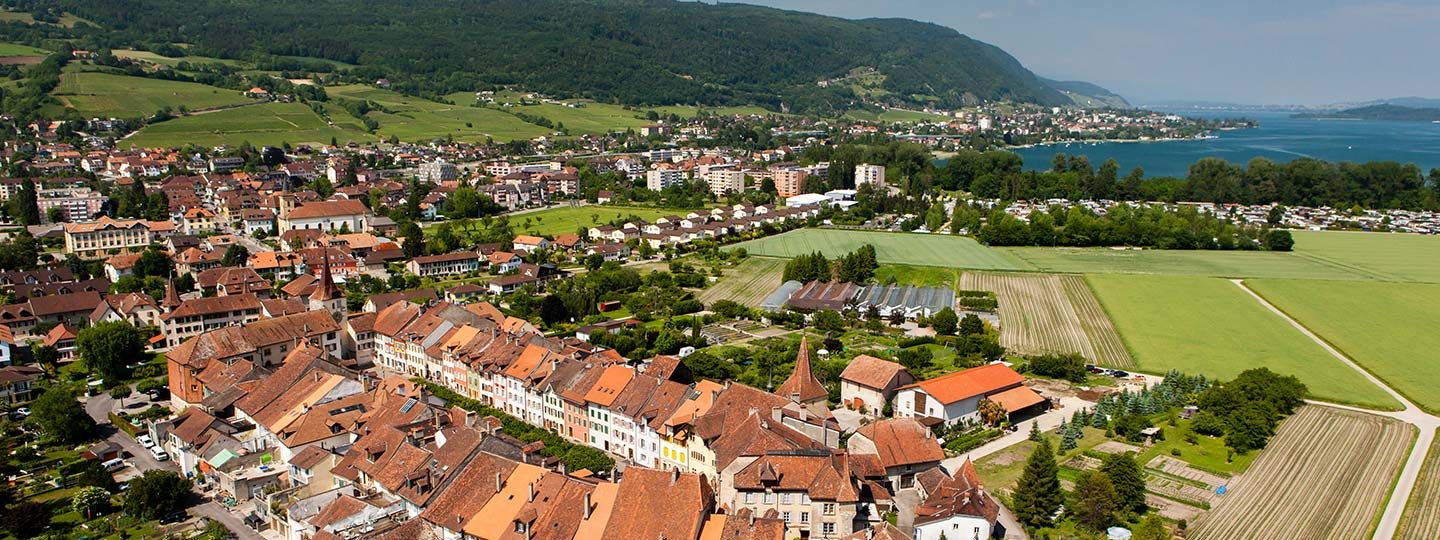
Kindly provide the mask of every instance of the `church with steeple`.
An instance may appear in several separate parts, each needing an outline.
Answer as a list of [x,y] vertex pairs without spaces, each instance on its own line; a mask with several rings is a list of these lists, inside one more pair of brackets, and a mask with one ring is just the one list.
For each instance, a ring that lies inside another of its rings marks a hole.
[[812,369],[807,337],[802,337],[799,350],[794,369],[788,378],[778,387],[773,392],[778,395],[804,406],[814,405],[825,406],[828,399],[829,393],[813,373]]
[[343,321],[347,313],[346,300],[342,291],[338,289],[334,282],[329,261],[329,248],[322,248],[322,265],[319,283],[308,299],[308,309],[312,311],[322,310],[329,311],[337,322]]

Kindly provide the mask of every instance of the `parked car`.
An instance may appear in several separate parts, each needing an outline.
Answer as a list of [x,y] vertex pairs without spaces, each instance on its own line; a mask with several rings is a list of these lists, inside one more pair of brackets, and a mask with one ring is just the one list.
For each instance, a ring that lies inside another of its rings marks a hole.
[[125,463],[123,459],[118,458],[106,461],[102,463],[103,469],[108,472],[113,472],[125,467]]
[[161,447],[157,446],[153,446],[149,448],[152,454],[152,455],[156,460],[161,462],[168,461],[170,456]]
[[136,437],[136,441],[144,448],[149,449],[156,445],[148,434],[142,434]]
[[1118,378],[1126,378],[1131,377],[1129,373],[1125,371],[1117,369],[1109,371],[1108,375]]
[[31,413],[28,407],[21,407],[11,412],[11,418],[13,419],[20,420],[28,417]]
[[166,524],[178,523],[188,519],[188,515],[186,511],[182,510],[179,510],[166,514],[159,519],[159,523]]

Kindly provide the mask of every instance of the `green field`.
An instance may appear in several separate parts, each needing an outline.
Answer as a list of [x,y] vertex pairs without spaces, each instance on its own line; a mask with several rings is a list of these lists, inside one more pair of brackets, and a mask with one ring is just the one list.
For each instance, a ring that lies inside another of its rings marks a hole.
[[1025,269],[995,250],[981,245],[970,237],[828,229],[801,229],[783,234],[735,244],[731,249],[742,247],[754,255],[787,258],[819,251],[832,258],[842,256],[868,243],[874,245],[880,262],[885,263],[982,269],[999,269],[1012,270]]
[[351,141],[374,141],[375,137],[361,131],[330,126],[307,106],[299,103],[266,103],[259,105],[249,106],[183,117],[157,124],[149,125],[133,136],[119,142],[119,147],[177,147],[192,143],[200,146],[233,145],[248,141],[253,145],[280,145],[286,142],[293,144],[327,144],[334,136],[341,144]]
[[[37,24],[37,22],[31,14],[26,12],[6,11],[0,10],[0,22],[20,22],[26,24]],[[59,26],[72,27],[81,22],[92,24],[85,20],[65,12],[59,19]]]
[[1192,275],[1196,276],[1347,280],[1371,279],[1371,276],[1295,253],[1281,253],[1254,251],[1164,250],[1125,250],[1096,248],[1003,247],[994,250],[1010,256],[1031,269],[1048,272],[1065,273],[1110,273]]
[[1391,233],[1372,233],[1331,231],[1319,232],[1298,231],[1294,233],[1296,253],[1321,262],[1348,269],[1384,281],[1416,281],[1440,283],[1440,236]]
[[783,114],[768,110],[758,106],[733,106],[711,107],[700,107],[684,105],[674,105],[670,106],[654,107],[649,109],[667,117],[672,114],[685,118],[689,118],[697,115],[702,110],[710,114],[723,115],[776,115]]
[[0,57],[18,57],[41,56],[49,55],[51,51],[46,50],[19,44],[7,43],[0,43]]
[[1426,410],[1440,413],[1440,387],[1434,383],[1440,379],[1440,307],[1440,284],[1367,282],[1363,283],[1278,280],[1255,280],[1245,282],[1263,297]]
[[886,264],[879,267],[875,274],[875,280],[880,283],[887,283],[893,278],[897,284],[905,285],[955,288],[962,272],[957,269],[928,266],[921,266],[890,264]]
[[890,109],[879,113],[866,110],[852,110],[845,113],[843,117],[858,120],[888,122],[925,122],[946,121],[950,119],[946,116],[919,111],[894,109]]
[[1143,372],[1160,373],[1173,369],[1227,379],[1252,367],[1266,367],[1279,373],[1298,376],[1308,387],[1311,395],[1319,399],[1394,410],[1400,405],[1353,369],[1338,360],[1229,281],[1215,278],[1170,276],[1090,275],[1087,279]]
[[[334,97],[373,101],[381,105],[390,112],[374,111],[367,114],[379,123],[378,135],[387,139],[393,135],[404,141],[425,141],[452,136],[457,140],[474,142],[483,141],[489,137],[501,142],[517,139],[528,139],[550,133],[546,128],[525,122],[510,114],[496,110],[470,106],[468,102],[459,101],[454,105],[404,95],[391,91],[363,85],[326,87],[327,95]],[[333,104],[328,107],[331,117],[338,122],[343,119],[356,120],[338,105]]]
[[571,135],[590,134],[602,134],[636,128],[653,123],[645,118],[645,111],[637,110],[628,110],[618,105],[589,102],[577,102],[577,107],[546,103],[542,104],[507,107],[503,110],[522,112],[527,114],[545,117],[556,124],[557,128],[562,123]]
[[147,51],[128,49],[119,49],[111,51],[113,55],[119,58],[126,58],[145,61],[173,67],[182,62],[187,62],[191,64],[221,64],[236,67],[251,67],[249,63],[243,61],[200,56],[168,57]]
[[[691,211],[680,209],[630,206],[589,205],[577,207],[562,207],[509,216],[510,224],[516,234],[527,234],[541,236],[551,236],[567,233],[576,233],[579,228],[583,227],[587,229],[597,225],[604,225],[615,219],[625,219],[633,216],[648,223],[662,216],[677,215],[682,216]],[[427,226],[427,232],[436,226]]]
[[197,110],[250,103],[254,101],[243,96],[241,92],[194,83],[162,80],[91,71],[67,70],[62,75],[60,84],[52,94],[66,106],[75,109],[82,115],[124,117],[147,116],[165,107],[177,108],[182,105],[192,110]]

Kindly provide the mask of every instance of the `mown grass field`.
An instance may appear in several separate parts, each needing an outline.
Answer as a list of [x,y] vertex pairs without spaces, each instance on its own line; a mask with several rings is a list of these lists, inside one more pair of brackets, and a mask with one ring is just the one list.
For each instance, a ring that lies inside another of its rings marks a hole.
[[840,257],[866,244],[875,246],[879,262],[916,265],[995,270],[1021,270],[1013,261],[992,249],[981,245],[970,237],[829,229],[801,229],[783,234],[749,241],[733,245],[730,249],[743,247],[753,255],[788,258],[819,251],[831,258]]
[[879,267],[875,275],[875,280],[880,283],[887,283],[893,278],[897,284],[904,285],[957,288],[962,272],[958,269],[929,266],[922,266],[891,264],[886,264]]
[[1418,481],[1408,501],[1397,531],[1396,538],[1404,540],[1431,540],[1440,537],[1440,439],[1436,439],[1429,449],[1422,467]]
[[1248,472],[1235,481],[1216,506],[1193,523],[1187,537],[1203,540],[1266,538],[1300,538],[1361,539],[1370,537],[1376,518],[1388,496],[1396,475],[1416,434],[1411,426],[1390,418],[1325,407],[1305,406],[1282,424],[1264,452],[1255,460]]
[[999,303],[1001,344],[1011,351],[1023,354],[1076,353],[1094,362],[1122,368],[1134,368],[1134,362],[1111,322],[1080,276],[1025,273],[965,272],[960,281],[960,288],[995,292]]
[[1440,284],[1418,283],[1344,282],[1281,280],[1250,280],[1245,283],[1270,302],[1426,410],[1440,413],[1440,386],[1434,383],[1440,379]]
[[1295,253],[1279,253],[1252,251],[1121,250],[1104,248],[1003,247],[993,249],[1019,261],[1031,269],[1047,272],[1068,273],[1107,273],[1187,275],[1197,276],[1348,280],[1364,280],[1372,277],[1353,270],[1329,264]]
[[254,101],[243,96],[240,92],[194,83],[162,80],[108,73],[67,69],[62,75],[60,84],[52,93],[60,102],[86,116],[119,117],[147,116],[165,107],[177,108],[183,105],[191,110],[197,110],[250,103]]
[[204,146],[240,144],[247,141],[254,145],[280,145],[286,142],[293,144],[328,144],[333,136],[341,144],[351,141],[374,141],[375,137],[362,131],[330,126],[307,106],[299,103],[267,103],[183,117],[146,127],[136,134],[117,143],[121,147],[177,147],[192,143]]
[[51,51],[20,44],[8,43],[0,43],[0,57],[16,57],[47,56]]
[[[470,106],[468,102],[458,102],[454,105],[427,100],[365,85],[346,85],[326,88],[327,94],[333,97],[372,101],[385,107],[390,112],[374,111],[367,114],[380,124],[377,134],[384,138],[394,136],[405,141],[428,141],[437,138],[453,137],[457,140],[474,142],[483,141],[489,137],[501,142],[519,139],[527,139],[548,134],[551,130],[524,121],[510,114],[496,110]],[[331,117],[338,122],[342,119],[355,120],[339,104],[329,104],[327,108]]]
[[780,285],[786,261],[785,259],[749,257],[732,269],[723,270],[724,277],[707,289],[699,296],[699,300],[708,306],[719,300],[730,300],[752,308],[758,307],[763,300]]
[[250,63],[238,60],[199,56],[167,57],[148,51],[128,49],[111,50],[113,55],[119,58],[126,58],[145,61],[173,67],[182,62],[187,62],[191,64],[219,64],[242,68],[251,67]]
[[1171,369],[1228,379],[1245,370],[1264,366],[1278,373],[1298,376],[1314,398],[1390,410],[1399,409],[1399,404],[1356,371],[1335,358],[1231,282],[1217,278],[1174,276],[1092,275],[1086,278],[1134,357],[1139,370],[1161,374]]
[[1295,231],[1294,235],[1296,242],[1295,249],[1297,254],[1325,263],[1341,267],[1385,281],[1415,281],[1440,283],[1440,236],[1408,234],[1325,231],[1321,232]]

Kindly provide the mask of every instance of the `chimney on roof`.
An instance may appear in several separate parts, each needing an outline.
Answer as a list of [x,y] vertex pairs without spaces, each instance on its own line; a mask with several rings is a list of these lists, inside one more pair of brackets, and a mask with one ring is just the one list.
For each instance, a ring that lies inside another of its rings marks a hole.
[[591,493],[587,491],[583,496],[583,519],[587,520],[591,517],[593,509],[592,504],[592,497]]
[[497,472],[495,476],[495,487],[497,493],[503,489],[504,483],[504,478],[502,473]]
[[680,476],[680,472],[678,468],[672,468],[672,472],[670,484],[673,486],[678,480]]
[[535,500],[536,494],[535,486],[534,482],[528,483],[528,490],[527,501],[532,502]]

